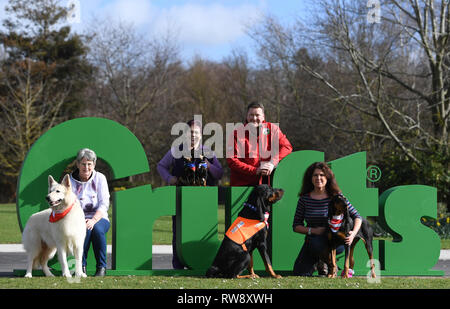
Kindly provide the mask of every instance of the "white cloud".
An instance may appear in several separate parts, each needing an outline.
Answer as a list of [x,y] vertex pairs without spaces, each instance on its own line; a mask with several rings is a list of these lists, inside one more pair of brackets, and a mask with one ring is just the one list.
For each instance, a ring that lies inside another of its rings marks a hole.
[[245,35],[245,29],[246,25],[256,22],[262,16],[262,8],[256,5],[244,4],[237,6],[229,7],[219,4],[200,5],[198,4],[186,4],[181,6],[173,6],[166,9],[162,9],[153,23],[154,31],[161,33],[166,33],[169,28],[174,28],[181,42],[192,44],[198,44],[213,45],[227,43],[231,42]]
[[[8,3],[8,0],[0,0],[0,21],[2,21],[7,17],[7,15],[5,9]],[[1,22],[0,23],[1,25]]]
[[[217,55],[221,49],[226,49],[246,38],[245,28],[259,21],[263,14],[268,10],[268,0],[248,0],[242,1],[234,0],[196,1],[198,0],[168,1],[136,0],[79,0],[81,10],[81,21],[70,25],[75,32],[83,32],[91,29],[97,20],[111,20],[112,23],[121,22],[134,25],[137,30],[149,36],[158,37],[170,35],[185,48],[193,50],[197,53],[203,53],[212,48]],[[4,7],[9,0],[0,0],[0,17],[5,17]],[[66,5],[68,0],[61,0],[61,5]]]
[[151,1],[145,0],[117,0],[111,2],[102,8],[101,15],[109,16],[116,20],[132,23],[137,27],[148,24],[152,20],[157,8],[152,6]]

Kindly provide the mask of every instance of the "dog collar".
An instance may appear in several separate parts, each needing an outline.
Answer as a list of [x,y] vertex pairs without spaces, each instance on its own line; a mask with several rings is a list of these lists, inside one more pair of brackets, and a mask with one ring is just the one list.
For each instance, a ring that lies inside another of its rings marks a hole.
[[342,215],[334,216],[333,216],[331,220],[329,218],[328,222],[330,229],[333,233],[339,232],[338,231],[342,224],[343,218],[344,217],[342,213]]
[[257,211],[257,207],[245,202],[244,205],[245,206],[249,207],[250,209],[256,212]]
[[51,222],[53,223],[58,221],[65,217],[71,210],[75,203],[74,201],[65,211],[64,211],[60,213],[56,213],[53,210],[49,217],[49,222]]
[[194,163],[189,163],[185,165],[190,169],[194,171],[196,170],[196,167]]
[[[265,212],[264,215],[264,221],[267,227],[269,227],[269,225],[268,220],[270,215],[269,212]],[[252,210],[256,212],[257,211],[257,207],[254,206],[248,203],[244,202],[244,206],[246,206],[250,208]]]

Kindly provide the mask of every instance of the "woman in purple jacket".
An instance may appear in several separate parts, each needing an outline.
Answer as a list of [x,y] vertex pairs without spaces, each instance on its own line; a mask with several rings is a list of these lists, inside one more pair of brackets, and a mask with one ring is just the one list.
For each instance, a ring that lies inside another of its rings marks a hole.
[[[190,128],[191,137],[190,152],[194,159],[194,164],[197,165],[201,160],[200,155],[206,156],[206,161],[208,173],[207,181],[206,182],[207,186],[215,186],[223,174],[223,169],[212,150],[206,148],[200,143],[202,134],[201,129],[201,123],[191,120],[187,123]],[[183,157],[179,158],[175,158],[173,154],[178,151],[183,152],[183,143],[176,148],[169,150],[157,165],[157,170],[161,178],[169,185],[179,185],[179,178],[184,174],[184,161]],[[178,259],[176,251],[176,216],[172,216],[172,227],[173,235],[172,244],[173,252],[172,265],[174,269],[183,269],[184,265]]]

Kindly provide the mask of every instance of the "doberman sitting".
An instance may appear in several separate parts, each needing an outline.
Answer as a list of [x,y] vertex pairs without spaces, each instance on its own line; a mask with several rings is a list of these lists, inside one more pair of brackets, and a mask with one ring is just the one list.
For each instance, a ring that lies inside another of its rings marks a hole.
[[[252,254],[254,249],[257,248],[264,262],[266,270],[272,277],[279,278],[282,276],[275,274],[272,268],[268,252],[267,236],[268,226],[267,222],[269,215],[270,206],[281,199],[284,193],[283,189],[274,189],[267,185],[259,185],[253,189],[243,208],[239,213],[237,218],[225,234],[224,239],[213,262],[211,267],[207,270],[206,277],[213,277],[236,278],[257,278],[253,268],[253,259]],[[250,275],[242,276],[240,275],[247,268]]]
[[354,260],[353,256],[354,248],[358,241],[362,238],[370,260],[371,270],[371,277],[374,278],[376,277],[374,269],[373,258],[373,247],[372,243],[373,239],[373,230],[367,220],[362,218],[362,223],[358,232],[350,245],[345,245],[345,239],[353,228],[354,224],[353,219],[349,216],[348,207],[345,198],[341,195],[335,195],[331,200],[329,204],[328,215],[329,228],[328,233],[329,246],[328,273],[328,277],[333,278],[337,276],[336,255],[336,250],[337,246],[344,245],[345,249],[345,262],[342,277],[349,278],[349,268],[353,270],[354,264]]

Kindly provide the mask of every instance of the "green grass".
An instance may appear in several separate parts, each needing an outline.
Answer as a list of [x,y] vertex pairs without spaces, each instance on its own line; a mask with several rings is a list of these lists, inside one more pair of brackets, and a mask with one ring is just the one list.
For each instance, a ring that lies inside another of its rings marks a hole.
[[18,221],[16,210],[16,204],[0,204],[0,244],[17,243],[21,243],[21,234],[19,226]]
[[450,278],[427,278],[415,277],[401,278],[395,277],[381,278],[381,283],[368,283],[366,277],[346,279],[310,278],[289,276],[278,279],[267,278],[251,279],[209,279],[201,277],[128,276],[126,277],[107,277],[100,278],[90,277],[81,279],[79,283],[71,283],[64,278],[60,277],[46,278],[47,277],[21,278],[0,278],[0,288],[5,289],[46,289],[50,288],[73,289],[181,289],[299,289],[450,289]]
[[[70,283],[67,279],[59,277],[48,278],[44,277],[24,278],[0,278],[0,289],[86,289],[193,289],[400,289],[450,289],[450,278],[404,277],[382,277],[379,284],[368,283],[366,277],[359,277],[348,279],[309,278],[289,276],[278,279],[274,279],[266,277],[258,279],[207,279],[203,277],[151,276],[109,276],[101,278],[90,277],[81,279],[81,283]],[[21,236],[14,204],[0,204],[0,243],[21,243]],[[153,227],[153,244],[171,244],[172,232],[172,221],[170,216],[158,218]],[[219,237],[223,237],[224,229],[224,208],[219,206]],[[450,248],[450,239],[441,240],[442,248]],[[112,240],[109,232],[109,244]]]

